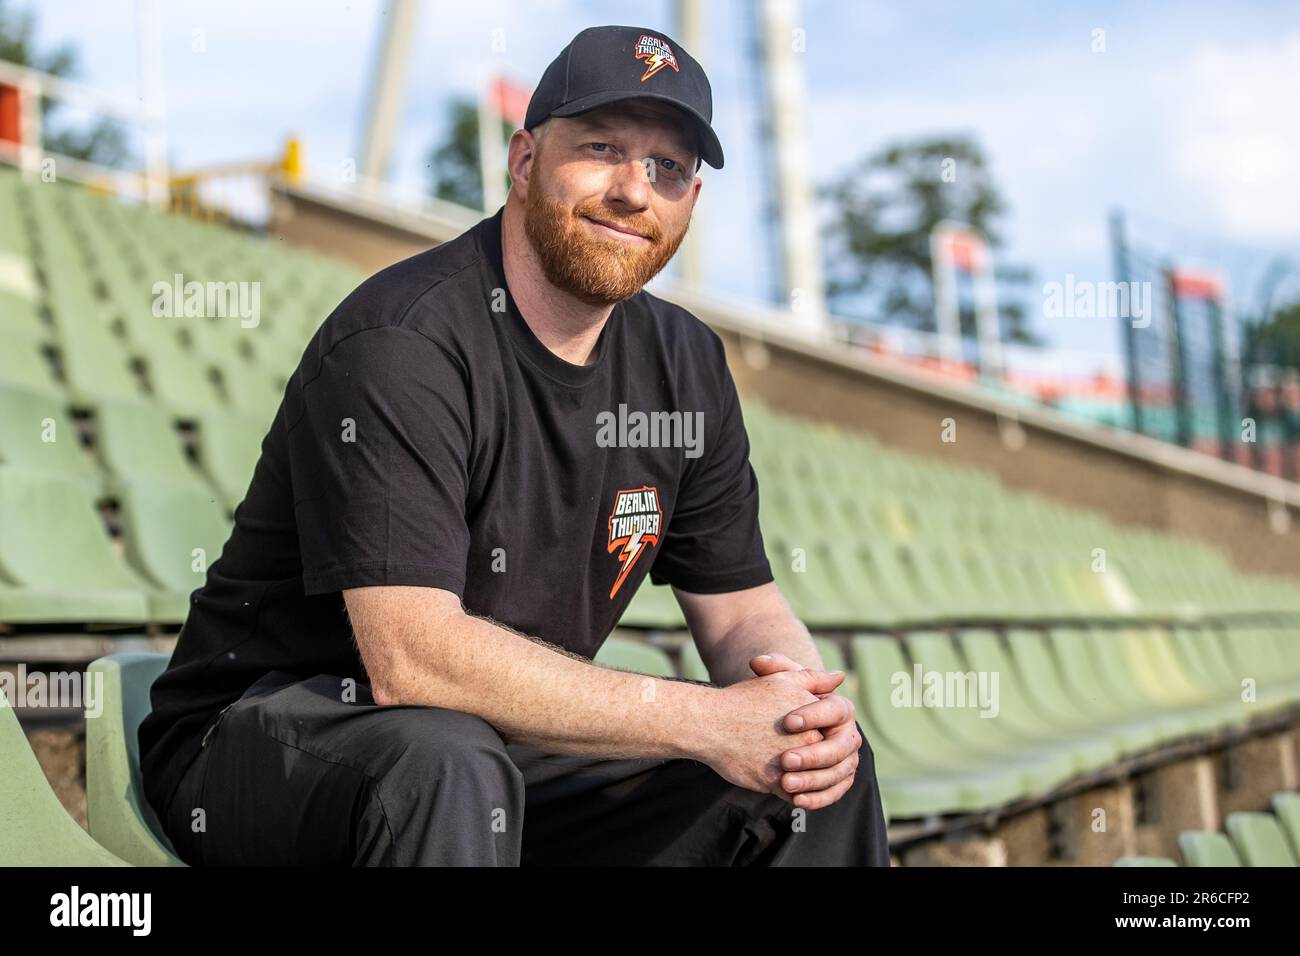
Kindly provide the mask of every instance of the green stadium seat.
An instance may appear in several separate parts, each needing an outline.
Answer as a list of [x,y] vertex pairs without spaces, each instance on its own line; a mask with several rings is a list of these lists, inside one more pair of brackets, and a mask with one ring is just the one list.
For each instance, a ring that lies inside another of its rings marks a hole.
[[1273,811],[1289,841],[1291,850],[1296,859],[1300,861],[1300,793],[1286,792],[1280,792],[1273,795],[1271,802]]
[[[149,618],[143,583],[127,568],[114,551],[92,499],[75,479],[11,466],[1,466],[0,471],[0,571],[0,620],[9,623],[143,623]],[[50,528],[59,528],[59,534],[51,535]]]
[[1297,867],[1297,859],[1277,818],[1268,813],[1248,812],[1239,812],[1228,815],[1225,827],[1245,865],[1249,867]]
[[1240,688],[1242,681],[1252,681],[1259,708],[1267,712],[1288,708],[1300,700],[1297,683],[1289,673],[1284,649],[1276,641],[1273,634],[1266,628],[1252,625],[1231,627],[1224,636],[1224,646]]
[[105,401],[95,406],[96,445],[99,455],[110,474],[116,479],[144,478],[184,483],[204,481],[202,473],[187,460],[180,434],[175,425],[173,414],[163,407],[145,402],[117,402]]
[[149,595],[151,621],[182,624],[188,614],[191,593],[204,584],[208,567],[218,558],[232,528],[222,506],[207,485],[135,478],[119,482],[119,492],[126,556],[132,566],[153,588]]
[[48,347],[38,340],[29,337],[0,334],[0,385],[16,388],[60,398],[64,396],[64,389],[54,374],[53,367],[48,356]]
[[685,619],[670,587],[653,585],[647,576],[642,582],[620,619],[619,626],[631,628],[672,630],[685,627]]
[[83,405],[92,405],[104,399],[137,400],[145,399],[140,380],[132,369],[131,359],[124,343],[115,336],[102,324],[83,322],[74,329],[61,331],[58,342],[63,372],[68,384],[68,390],[74,402]]
[[270,420],[228,411],[210,409],[201,415],[197,432],[200,462],[204,470],[215,484],[228,510],[233,511],[245,495],[260,455],[262,441],[269,430]]
[[967,629],[958,633],[958,642],[966,662],[976,671],[999,674],[1000,717],[1009,734],[1026,741],[1059,748],[1070,755],[1075,771],[1080,772],[1096,771],[1120,759],[1121,748],[1112,736],[1102,732],[1089,732],[1076,720],[1062,719],[1050,712],[1039,710],[1027,686],[1028,678],[1019,671],[999,635],[991,631]]
[[1252,707],[1242,700],[1240,686],[1232,672],[1232,667],[1225,655],[1217,633],[1208,628],[1180,626],[1175,628],[1170,637],[1171,644],[1183,667],[1185,673],[1207,700],[1218,702],[1222,708],[1226,723],[1233,726],[1246,726],[1253,715]]
[[858,720],[872,745],[883,792],[888,791],[891,811],[901,819],[943,813],[976,812],[1019,800],[1032,791],[1021,768],[983,755],[973,755],[949,739],[935,720],[931,709],[918,706],[901,706],[892,699],[897,681],[910,682],[913,671],[897,638],[862,636],[851,639],[850,653],[858,684]]
[[175,323],[177,335],[183,346],[194,354],[202,356],[219,369],[248,364],[252,353],[251,339],[260,330],[252,328],[244,329],[238,317],[228,315],[224,317],[194,317],[181,320]]
[[[1136,693],[1163,711],[1183,714],[1197,731],[1208,732],[1241,722],[1244,716],[1241,707],[1233,703],[1210,699],[1189,674],[1183,661],[1175,651],[1168,634],[1158,627],[1130,628],[1116,635],[1117,654],[1122,656],[1125,667],[1116,673],[1117,680],[1126,676]],[[1098,653],[1106,653],[1103,643],[1105,637],[1099,635]]]
[[1094,720],[1114,728],[1119,727],[1136,737],[1150,736],[1151,743],[1163,744],[1191,736],[1196,732],[1194,724],[1179,715],[1162,712],[1133,688],[1117,645],[1102,645],[1108,639],[1085,629],[1052,628],[1049,632],[1049,641],[1062,673],[1070,675],[1065,688],[1074,701],[1088,712]]
[[213,411],[225,408],[226,403],[209,366],[179,345],[171,335],[161,334],[142,342],[137,346],[143,357],[145,373],[154,397],[162,406],[187,419],[196,419]]
[[[1224,700],[1240,706],[1242,714],[1248,719],[1259,714],[1269,714],[1291,706],[1291,700],[1281,689],[1266,682],[1263,686],[1259,686],[1259,669],[1238,664],[1235,651],[1231,647],[1242,632],[1220,633],[1216,628],[1205,627],[1184,634],[1183,645],[1190,645],[1193,651],[1198,652],[1204,668],[1214,677]],[[1247,678],[1254,684],[1254,700],[1249,702],[1244,700]]]
[[127,866],[126,862],[102,847],[69,816],[52,790],[4,693],[0,689],[0,767],[5,768],[0,775],[0,866],[37,866],[88,867]]
[[1178,842],[1185,864],[1191,867],[1238,867],[1243,865],[1229,838],[1221,833],[1204,831],[1186,831],[1179,834]]
[[227,364],[218,368],[218,373],[230,407],[263,418],[268,422],[272,419],[284,395],[284,388],[275,383],[271,373],[249,362]]
[[[1066,746],[1038,742],[1019,736],[1008,726],[1001,708],[1001,686],[995,698],[987,701],[978,699],[978,676],[958,657],[952,638],[946,634],[935,632],[915,632],[905,635],[904,642],[914,667],[920,667],[923,674],[936,674],[948,678],[958,675],[971,675],[976,678],[956,689],[965,698],[967,691],[973,691],[977,697],[960,701],[943,701],[925,708],[939,725],[947,752],[986,759],[1001,766],[1015,766],[1021,774],[1029,793],[1046,793],[1074,775],[1076,762]],[[909,669],[906,676],[910,680],[913,672]]]
[[651,676],[668,678],[676,676],[671,659],[666,653],[658,648],[643,642],[626,638],[612,636],[607,638],[594,658],[596,662],[605,666],[617,669],[631,671]]
[[[797,544],[798,539],[787,539],[779,533],[764,537],[774,577],[797,615],[811,627],[848,627],[869,612],[852,599],[848,583],[841,571],[843,561],[825,541],[808,536],[802,544]],[[797,549],[801,551],[799,569],[791,568],[792,557]]]
[[0,385],[0,465],[16,465],[26,468],[63,474],[76,479],[92,494],[98,494],[101,489],[101,475],[92,457],[84,450],[76,427],[60,400],[50,395]]
[[24,295],[2,285],[4,266],[3,257],[0,255],[0,337],[8,338],[27,339],[39,342],[48,341],[52,330],[41,318],[38,303]]
[[1054,726],[1073,732],[1105,737],[1125,756],[1153,747],[1160,740],[1159,729],[1154,722],[1122,717],[1107,709],[1097,706],[1096,689],[1088,683],[1089,674],[1073,671],[1061,661],[1049,639],[1040,633],[1026,629],[1010,629],[1006,635],[1006,646],[1016,673],[1023,676],[1021,688],[1035,710]]
[[134,866],[185,866],[174,853],[154,811],[143,795],[137,730],[150,708],[149,689],[155,678],[165,670],[168,659],[164,654],[124,653],[107,656],[92,663],[87,672],[102,682],[102,713],[86,716],[86,767],[88,831],[97,843]]

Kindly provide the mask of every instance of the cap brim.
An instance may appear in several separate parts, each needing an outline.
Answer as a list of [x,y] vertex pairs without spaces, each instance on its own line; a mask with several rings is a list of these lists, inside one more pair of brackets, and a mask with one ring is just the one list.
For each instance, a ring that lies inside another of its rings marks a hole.
[[635,99],[649,99],[665,102],[686,114],[693,120],[697,130],[700,158],[716,169],[722,169],[724,162],[723,151],[719,140],[708,121],[696,110],[667,95],[636,91],[618,90],[614,91],[603,91],[579,98],[552,111],[550,115],[562,117],[576,116],[616,102]]

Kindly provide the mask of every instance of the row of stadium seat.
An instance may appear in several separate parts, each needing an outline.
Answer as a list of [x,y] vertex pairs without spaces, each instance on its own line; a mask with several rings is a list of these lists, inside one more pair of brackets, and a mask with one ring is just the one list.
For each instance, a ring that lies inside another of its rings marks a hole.
[[[1225,822],[1226,834],[1207,831],[1187,831],[1180,834],[1178,840],[1179,850],[1186,865],[1194,867],[1300,867],[1300,793],[1280,792],[1271,797],[1272,813],[1256,812],[1239,812],[1230,814]],[[1117,866],[1178,866],[1177,862],[1167,857],[1136,857],[1124,857],[1116,862]]]
[[[1141,611],[1157,615],[1184,615],[1194,611],[1287,610],[1291,589],[1251,580],[1199,546],[1188,546],[1175,558],[1158,537],[1096,526],[1095,515],[1079,518],[1093,541],[1106,541],[1112,549],[1100,574],[1084,537],[1071,539],[1067,521],[1046,519],[993,484],[982,489],[987,501],[999,502],[1007,514],[979,529],[962,527],[974,511],[987,515],[997,509],[950,502],[923,507],[919,500],[881,488],[869,496],[883,518],[858,521],[859,537],[847,510],[834,527],[807,514],[828,500],[823,491],[808,495],[801,479],[764,468],[762,524],[777,580],[809,626],[825,628],[886,627],[927,620],[1103,619]],[[76,418],[60,399],[21,389],[0,387],[0,469],[12,476],[38,471],[77,482],[86,497],[72,512],[86,516],[98,496],[121,497],[132,487],[188,486],[174,494],[158,493],[156,508],[178,508],[178,518],[160,510],[159,519],[181,528],[190,498],[215,496],[228,512],[240,501],[257,457],[264,427],[259,420],[224,410],[207,411],[190,430],[196,464],[178,419],[162,407],[140,402],[100,401]],[[623,622],[629,626],[680,627],[680,611],[666,589],[644,587]],[[61,568],[59,590],[100,589],[95,577],[74,573],[85,563],[62,558],[69,545],[49,541],[50,566]],[[210,539],[178,539],[166,581],[183,580],[195,547],[211,553]],[[64,508],[70,494],[55,477],[48,483],[29,481],[46,514]],[[15,514],[15,530],[34,521],[39,507]],[[20,584],[24,576],[0,568],[0,583]],[[749,417],[756,422],[777,415],[751,404]],[[932,502],[944,502],[942,491],[918,482]],[[901,468],[906,458],[881,451],[879,459]],[[943,468],[944,480],[961,480],[961,468]],[[754,442],[771,442],[759,428]],[[857,440],[844,434],[839,440],[848,447]],[[834,457],[820,448],[808,454]]]
[[257,460],[266,423],[259,419],[220,409],[204,412],[189,430],[189,440],[171,414],[154,404],[102,400],[76,419],[58,398],[0,385],[0,465],[47,472],[77,481],[93,496],[111,492],[121,483],[140,479],[188,484],[211,484],[226,508],[232,512],[243,496]]
[[[1200,615],[1300,612],[1300,591],[1292,581],[1236,572],[1219,551],[1199,541],[1144,529],[1122,528],[1095,514],[1022,491],[1012,491],[987,472],[886,449],[866,436],[780,414],[751,402],[744,406],[753,463],[760,485],[760,520],[776,580],[809,626],[836,629],[904,626],[924,621],[1105,620],[1115,618],[1194,618]],[[683,623],[672,597],[643,586],[623,621],[626,626],[672,628]]]
[[[883,796],[894,818],[981,812],[1021,800],[1040,798],[1071,780],[1164,745],[1225,731],[1244,730],[1254,721],[1300,705],[1300,659],[1286,629],[1244,628],[1227,632],[1205,627],[1147,628],[1106,631],[1070,628],[998,632],[990,629],[909,632],[901,638],[863,635],[849,639],[847,659],[842,645],[829,638],[816,639],[825,665],[851,675],[844,692],[858,703],[858,719],[872,746]],[[672,658],[653,645],[611,637],[596,659],[604,664],[659,676],[674,676]],[[686,642],[681,653],[681,676],[707,681],[707,673],[692,643]]]
[[[352,267],[281,247],[274,242],[107,200],[79,188],[50,184],[25,184],[11,171],[0,172],[0,301],[0,382],[86,404],[105,400],[154,401],[177,415],[192,416],[214,408],[233,408],[268,420],[309,335],[324,317],[363,277]],[[217,313],[218,295],[209,306],[206,291],[208,282],[218,284],[220,293],[244,291],[248,315]],[[154,312],[162,287],[175,288],[179,280],[183,294],[163,317]],[[202,315],[185,315],[186,282],[204,290]]]
[[0,467],[0,618],[8,625],[57,624],[139,625],[151,622],[174,627],[184,622],[192,592],[203,584],[207,566],[219,555],[230,530],[226,513],[206,485],[137,478],[122,480],[114,487],[125,553],[120,557],[106,533],[98,507],[83,485],[67,477],[7,465]]
[[[1185,544],[1176,556],[1159,536],[1106,527],[1096,516],[1012,495],[980,472],[923,462],[872,446],[871,441],[837,432],[785,459],[790,471],[766,463],[771,445],[788,441],[782,416],[751,403],[748,407],[762,489],[762,524],[776,579],[808,625],[820,628],[888,627],[923,621],[1097,620],[1129,614],[1184,615],[1194,611],[1287,610],[1294,591],[1232,572],[1220,556],[1198,544]],[[78,560],[71,542],[43,537],[35,515],[67,513],[82,529],[78,541],[90,541],[97,498],[140,503],[146,488],[154,503],[122,521],[127,555],[143,555],[136,536],[142,510],[173,531],[168,548],[136,563],[156,587],[203,581],[190,575],[196,547],[214,557],[212,534],[222,525],[209,498],[231,513],[242,496],[258,455],[264,426],[261,420],[222,409],[208,410],[182,430],[183,420],[159,405],[136,401],[100,401],[78,412],[53,395],[0,386],[0,468],[6,488],[28,487],[10,525],[18,536],[26,525],[58,576],[47,579],[21,570],[38,557],[0,567],[0,585],[12,589],[53,582],[59,592],[121,590],[121,574],[96,574],[84,558],[112,547],[108,537]],[[642,587],[624,621],[625,626],[681,627],[680,610],[666,589]],[[827,488],[854,459],[860,482],[873,489],[868,497],[845,489],[840,515],[817,516],[834,499]],[[1106,565],[1099,573],[1089,542],[1107,542]],[[984,503],[963,500],[968,479]],[[115,615],[86,623],[133,623]],[[25,616],[4,618],[15,623],[40,623]],[[49,472],[47,482],[22,475]],[[152,606],[185,607],[173,599]],[[174,623],[173,616],[143,619]],[[49,620],[75,621],[65,613]]]
[[[826,667],[847,672],[843,692],[856,701],[859,721],[871,745],[886,812],[891,821],[984,811],[1048,793],[1067,781],[1153,747],[1217,730],[1246,727],[1253,717],[1300,705],[1300,665],[1285,652],[1283,635],[1265,630],[1226,635],[1203,629],[1116,634],[965,631],[954,635],[921,631],[900,639],[864,636],[850,639],[848,658],[837,641],[816,639]],[[49,788],[5,699],[0,698],[0,827],[0,865],[179,865],[140,791],[137,729],[148,709],[148,688],[167,663],[162,654],[115,654],[94,663],[89,672],[102,679],[102,713],[87,720],[87,776],[90,839],[68,817]],[[643,641],[614,636],[596,656],[601,664],[656,676],[708,681],[707,670],[692,643],[682,644],[679,667],[663,649]],[[1236,813],[1228,818],[1229,831],[1246,865],[1296,865],[1271,816]],[[921,674],[964,675],[997,675],[996,692],[961,701],[947,696],[909,698],[908,686],[928,684]],[[1189,865],[1236,865],[1237,855],[1218,834],[1183,834],[1179,844]],[[1278,818],[1300,839],[1300,796],[1275,797]],[[1247,703],[1240,692],[1243,680],[1257,683],[1257,702]],[[1130,857],[1125,866],[1159,862]]]

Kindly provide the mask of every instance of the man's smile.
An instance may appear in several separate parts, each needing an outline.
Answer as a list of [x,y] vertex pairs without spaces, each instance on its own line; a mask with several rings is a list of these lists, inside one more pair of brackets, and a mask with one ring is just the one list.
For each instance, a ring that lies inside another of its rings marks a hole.
[[592,225],[598,232],[624,242],[649,242],[648,238],[632,229],[618,224],[583,216],[582,218]]

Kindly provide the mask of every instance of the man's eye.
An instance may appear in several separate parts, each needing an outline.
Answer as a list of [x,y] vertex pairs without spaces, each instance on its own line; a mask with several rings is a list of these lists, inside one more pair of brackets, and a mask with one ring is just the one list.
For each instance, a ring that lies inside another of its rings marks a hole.
[[608,150],[609,148],[608,144],[602,143],[589,143],[589,147],[596,151],[601,152]]
[[660,161],[668,171],[676,171],[680,169],[680,165],[677,161],[670,158],[665,158]]

